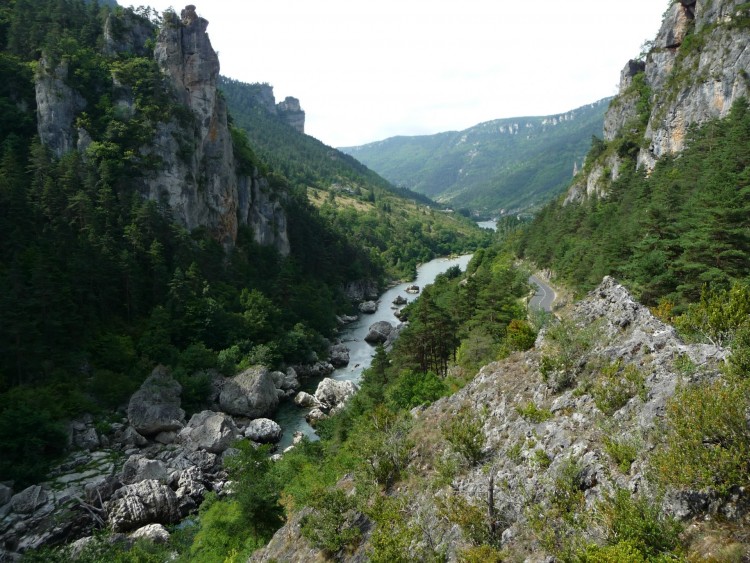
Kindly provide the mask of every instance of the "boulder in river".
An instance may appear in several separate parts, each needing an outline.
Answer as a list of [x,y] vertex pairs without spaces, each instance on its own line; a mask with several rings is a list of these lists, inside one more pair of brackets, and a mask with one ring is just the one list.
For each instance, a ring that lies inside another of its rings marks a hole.
[[294,399],[294,403],[298,406],[305,408],[313,407],[319,405],[317,399],[312,395],[306,392],[302,391],[296,395]]
[[364,338],[365,341],[372,344],[381,344],[386,342],[393,329],[393,325],[386,321],[379,321],[370,325],[368,334]]
[[346,345],[342,344],[336,344],[330,348],[329,355],[330,353],[330,362],[333,366],[338,367],[343,367],[348,365],[350,360],[349,349]]
[[358,305],[358,308],[361,313],[368,314],[374,314],[377,310],[378,306],[377,302],[373,301],[364,301]]
[[331,409],[344,404],[358,391],[358,386],[351,381],[339,381],[328,378],[324,378],[319,384],[315,393],[315,399],[326,407]]
[[399,295],[392,301],[393,305],[399,306],[408,304],[406,298],[401,295]]
[[233,415],[254,418],[269,416],[277,408],[279,400],[274,381],[267,368],[260,366],[254,366],[226,381],[219,396],[219,402],[222,410]]

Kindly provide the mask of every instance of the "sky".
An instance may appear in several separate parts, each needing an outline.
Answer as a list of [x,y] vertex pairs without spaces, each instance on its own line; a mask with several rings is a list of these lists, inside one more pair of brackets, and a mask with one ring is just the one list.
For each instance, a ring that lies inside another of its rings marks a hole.
[[[290,95],[299,99],[306,114],[305,132],[334,147],[359,145],[398,135],[418,135],[465,129],[482,122],[500,118],[549,115],[565,112],[617,93],[620,71],[630,59],[638,56],[645,41],[654,39],[670,0],[631,0],[626,3],[613,0],[377,0],[209,0],[194,0],[198,15],[209,20],[208,32],[212,45],[219,54],[222,74],[244,82],[266,82],[272,85],[277,102]],[[153,0],[147,4],[160,11],[173,7],[178,14],[186,4],[165,0]]]

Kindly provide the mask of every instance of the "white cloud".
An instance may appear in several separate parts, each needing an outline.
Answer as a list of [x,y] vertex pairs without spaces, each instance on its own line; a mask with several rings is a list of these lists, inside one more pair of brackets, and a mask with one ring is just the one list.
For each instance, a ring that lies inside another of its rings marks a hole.
[[[397,134],[422,134],[469,127],[479,122],[504,117],[550,114],[569,110],[615,93],[620,71],[628,59],[638,55],[641,43],[655,36],[668,0],[633,0],[626,4],[609,0],[510,2],[506,0],[318,0],[215,0],[196,5],[198,14],[208,19],[211,42],[220,55],[223,74],[247,82],[270,82],[278,100],[290,95],[299,98],[307,116],[306,131],[329,145],[338,146],[361,144]],[[174,3],[158,0],[150,4],[161,11]]]

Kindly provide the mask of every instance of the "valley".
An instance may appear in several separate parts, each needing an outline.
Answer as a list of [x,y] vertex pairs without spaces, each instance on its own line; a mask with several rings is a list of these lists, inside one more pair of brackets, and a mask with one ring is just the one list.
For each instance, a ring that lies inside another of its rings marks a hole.
[[269,562],[273,561],[474,562],[740,562],[750,559],[750,214],[750,5],[736,0],[678,0],[667,5],[657,35],[623,64],[617,95],[559,114],[488,121],[459,132],[397,137],[338,150],[306,134],[305,101],[289,95],[277,102],[272,85],[224,77],[199,7],[162,11],[78,0],[13,0],[0,6],[0,562]]

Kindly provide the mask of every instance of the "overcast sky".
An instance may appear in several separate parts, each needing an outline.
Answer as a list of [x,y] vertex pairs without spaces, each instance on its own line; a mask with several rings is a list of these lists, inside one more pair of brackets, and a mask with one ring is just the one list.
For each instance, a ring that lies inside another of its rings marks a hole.
[[[359,145],[397,135],[416,135],[464,129],[484,121],[506,117],[546,115],[564,112],[616,93],[620,71],[628,60],[639,55],[641,44],[654,38],[670,0],[631,0],[625,3],[613,0],[382,0],[213,0],[195,3],[198,14],[209,21],[208,32],[214,49],[219,52],[222,74],[246,82],[267,82],[273,85],[277,102],[290,95],[299,98],[306,115],[306,132],[331,146]],[[147,3],[160,11],[172,6],[179,13],[185,4],[167,0],[156,0]]]

